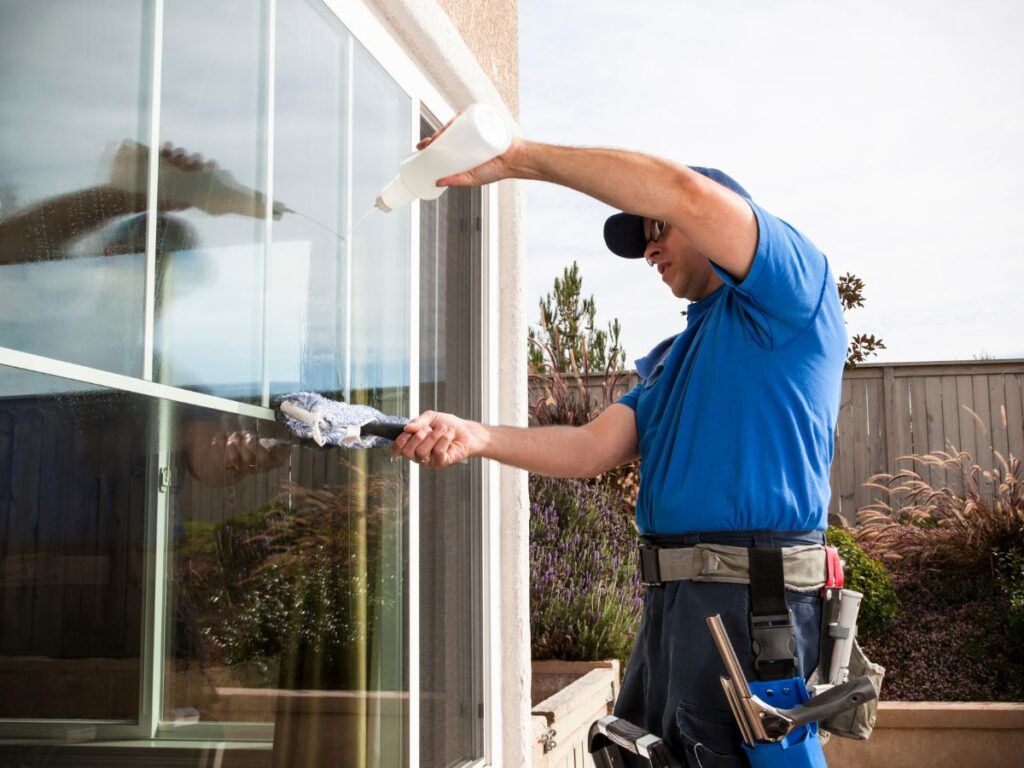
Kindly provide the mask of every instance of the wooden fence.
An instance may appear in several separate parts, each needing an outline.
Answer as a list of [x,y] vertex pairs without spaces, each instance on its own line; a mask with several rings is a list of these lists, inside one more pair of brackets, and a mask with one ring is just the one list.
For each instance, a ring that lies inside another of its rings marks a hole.
[[[913,454],[965,451],[984,470],[999,466],[998,456],[1024,458],[1024,360],[903,364],[865,364],[844,374],[841,404],[831,476],[832,497],[829,513],[853,522],[859,509],[885,496],[881,492],[863,485],[873,475],[913,466],[911,461],[897,459]],[[963,483],[962,473],[926,468],[921,474],[934,485]],[[603,403],[601,376],[592,376],[587,386],[596,405]],[[637,382],[635,371],[622,376],[616,391],[619,395]],[[531,406],[544,396],[540,383],[531,380],[530,391]]]
[[[964,450],[984,471],[1000,465],[999,458],[1024,457],[1024,361],[978,361],[966,363],[880,364],[863,365],[845,374],[831,477],[832,497],[830,512],[853,522],[858,509],[885,496],[879,490],[863,486],[871,475],[903,468],[915,468],[913,462],[899,458],[941,451],[952,453]],[[956,487],[963,482],[962,472],[920,467],[921,476],[934,486],[948,484]]]

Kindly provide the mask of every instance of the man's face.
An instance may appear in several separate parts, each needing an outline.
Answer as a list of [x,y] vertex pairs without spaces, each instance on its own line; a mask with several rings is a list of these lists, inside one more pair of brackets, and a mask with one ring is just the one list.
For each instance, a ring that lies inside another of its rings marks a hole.
[[663,282],[667,284],[676,297],[696,301],[708,295],[717,285],[716,276],[707,258],[703,256],[677,228],[667,225],[659,232],[659,226],[650,219],[644,219],[644,233],[648,241],[644,256],[647,263],[657,270]]

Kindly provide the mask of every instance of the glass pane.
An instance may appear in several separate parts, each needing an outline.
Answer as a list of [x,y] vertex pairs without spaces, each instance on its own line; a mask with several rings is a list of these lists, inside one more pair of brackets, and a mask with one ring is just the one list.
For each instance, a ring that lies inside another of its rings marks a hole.
[[[225,474],[224,455],[215,453],[207,471],[184,471],[172,508],[170,640],[162,715],[176,737],[201,737],[207,723],[274,723],[274,764],[346,764],[377,767],[404,766],[407,760],[407,464],[391,461],[386,450],[356,451],[287,446],[277,425],[175,408],[173,434],[185,436],[181,455],[191,455],[226,433],[249,439],[255,453]],[[305,386],[337,395],[352,370],[350,398],[398,415],[408,413],[410,211],[384,216],[361,230],[361,248],[374,256],[351,265],[353,304],[345,303],[346,250],[332,231],[344,226],[350,182],[371,202],[410,148],[411,101],[364,53],[358,53],[352,77],[357,94],[352,145],[356,178],[348,178],[346,128],[348,32],[326,20],[317,6],[295,1],[279,5],[275,155],[276,186],[292,211],[275,224],[273,269],[290,274],[269,286],[271,324],[285,330],[270,343],[274,394]],[[349,350],[344,341],[347,326],[354,340]],[[312,132],[318,153],[310,155]]]
[[145,244],[146,168],[136,150],[149,133],[151,3],[98,0],[91,2],[7,2],[0,3],[0,346],[139,377],[143,367]]
[[[371,208],[379,191],[392,178],[401,160],[413,149],[411,100],[361,46],[356,45],[353,60],[352,212],[357,223],[366,211],[373,211],[352,231],[349,265],[352,284],[348,320],[351,343],[349,374],[352,402],[371,404],[388,414],[409,415],[410,322],[409,303],[411,236],[410,208],[385,214]],[[366,747],[366,766],[403,766],[407,764],[408,723],[407,712],[408,671],[406,598],[407,564],[406,520],[404,516],[383,530],[376,552],[382,565],[383,589],[376,608],[379,632],[368,656],[367,689],[376,692],[371,698]],[[405,470],[405,462],[391,462],[386,450],[360,453],[369,486]],[[401,713],[400,720],[389,716]]]
[[146,479],[156,471],[151,405],[145,398],[0,366],[0,718],[134,720],[139,718],[140,665],[146,512],[150,497]]
[[275,751],[284,754],[353,754],[362,750],[366,760],[353,765],[399,765],[374,758],[373,734],[383,726],[395,741],[403,726],[404,706],[391,689],[382,695],[374,669],[382,665],[401,667],[401,658],[386,657],[392,638],[403,636],[404,573],[395,542],[400,540],[407,509],[405,465],[389,461],[385,451],[357,452],[293,445],[278,423],[228,416],[196,407],[173,406],[172,434],[181,436],[175,453],[184,462],[172,504],[169,626],[171,637],[165,669],[163,719],[175,724],[175,737],[189,736],[188,723],[262,722],[275,723]]
[[157,192],[162,222],[157,244],[158,275],[155,338],[155,379],[165,383],[239,400],[258,401],[262,393],[262,374],[265,235],[266,143],[267,60],[266,3],[249,0],[171,0],[165,4],[161,93],[160,142],[171,151],[162,158]]
[[350,379],[354,399],[356,391],[372,392],[381,400],[372,404],[388,413],[405,413],[409,407],[404,395],[409,379],[409,262],[411,231],[410,206],[385,214],[373,207],[378,193],[396,175],[399,164],[413,149],[410,99],[366,51],[357,44],[354,59],[354,92],[352,210],[356,225],[351,234],[350,268],[352,276],[351,305],[349,312],[352,350]]
[[[421,559],[420,614],[421,714],[421,755],[424,765],[449,766],[483,756],[482,572],[482,499],[480,462],[474,461],[439,472],[420,472]],[[479,234],[476,223],[479,212],[479,191],[452,188],[436,201],[421,204],[420,269],[420,408],[447,411],[468,418],[480,419],[480,300],[481,288]],[[425,136],[434,132],[425,120],[422,127]]]
[[278,9],[275,110],[275,195],[291,209],[274,226],[268,313],[268,349],[272,395],[301,390],[340,394],[344,389],[348,352],[345,336],[347,317],[345,301],[346,253],[343,237],[347,229],[348,133],[348,70],[349,34],[318,0],[279,0]]

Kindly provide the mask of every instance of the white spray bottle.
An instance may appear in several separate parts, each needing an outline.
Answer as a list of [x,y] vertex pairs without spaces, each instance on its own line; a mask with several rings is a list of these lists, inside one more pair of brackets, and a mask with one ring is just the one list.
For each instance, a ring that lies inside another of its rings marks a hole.
[[424,149],[411,155],[401,163],[398,176],[387,185],[376,199],[376,207],[385,212],[391,211],[416,199],[431,200],[438,198],[446,188],[436,186],[436,180],[472,169],[504,153],[511,146],[512,135],[508,125],[496,109],[486,104],[476,103],[457,116],[437,138]]

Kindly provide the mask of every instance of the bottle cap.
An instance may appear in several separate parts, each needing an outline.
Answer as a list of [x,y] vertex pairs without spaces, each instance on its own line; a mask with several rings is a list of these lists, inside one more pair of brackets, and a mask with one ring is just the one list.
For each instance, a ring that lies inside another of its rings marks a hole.
[[416,199],[416,195],[407,185],[400,175],[394,178],[383,190],[377,198],[375,204],[377,208],[385,212],[389,212]]

